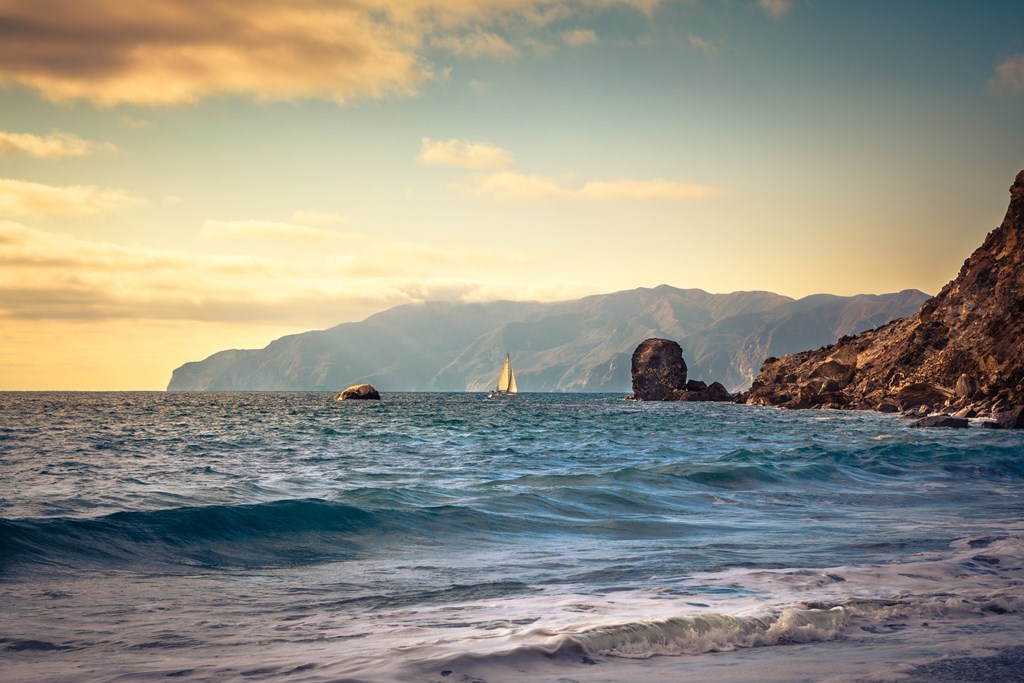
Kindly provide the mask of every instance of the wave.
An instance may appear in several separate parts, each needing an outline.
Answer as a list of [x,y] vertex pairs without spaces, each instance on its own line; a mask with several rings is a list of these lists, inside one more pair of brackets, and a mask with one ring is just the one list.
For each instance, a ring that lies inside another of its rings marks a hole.
[[558,632],[539,628],[525,633],[521,642],[514,647],[485,653],[463,653],[421,660],[414,665],[419,672],[447,675],[457,674],[484,677],[494,669],[512,669],[522,673],[552,660],[583,664],[597,664],[606,659],[645,659],[661,656],[690,656],[752,648],[830,641],[845,638],[857,629],[878,634],[900,632],[910,620],[936,620],[970,616],[1024,612],[1024,589],[1015,587],[972,598],[938,595],[899,600],[856,600],[841,604],[804,603],[765,616],[738,616],[716,613],[607,624],[575,632]]
[[24,563],[71,567],[99,564],[130,565],[149,564],[209,566],[297,563],[346,555],[346,539],[355,539],[380,523],[377,516],[369,511],[316,499],[308,499],[233,506],[221,505],[145,511],[126,511],[89,519],[59,518],[50,519],[0,520],[0,568],[10,569],[13,565]]
[[369,546],[410,541],[435,544],[455,535],[486,541],[506,532],[547,532],[551,521],[539,515],[534,517],[477,510],[470,507],[450,504],[401,509],[371,509],[318,499],[301,499],[239,505],[217,505],[142,511],[124,511],[94,518],[66,518],[0,519],[0,572],[11,571],[21,564],[76,568],[101,565],[117,567],[174,566],[218,568],[291,565],[350,559]]

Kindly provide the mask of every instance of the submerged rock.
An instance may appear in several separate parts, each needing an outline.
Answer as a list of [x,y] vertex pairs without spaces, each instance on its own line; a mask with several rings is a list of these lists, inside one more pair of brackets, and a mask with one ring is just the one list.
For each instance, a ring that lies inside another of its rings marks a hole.
[[1020,406],[1012,409],[996,413],[994,421],[983,423],[983,427],[999,429],[1020,429],[1024,428],[1024,406]]
[[936,415],[922,418],[909,425],[909,427],[916,428],[966,428],[970,422],[967,419],[954,417],[947,415]]
[[360,384],[349,387],[335,396],[333,400],[380,400],[380,396],[377,390],[371,384]]

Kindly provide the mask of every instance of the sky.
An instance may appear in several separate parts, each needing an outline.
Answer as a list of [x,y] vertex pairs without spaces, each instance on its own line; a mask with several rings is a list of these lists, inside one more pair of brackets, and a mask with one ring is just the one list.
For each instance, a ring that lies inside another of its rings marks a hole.
[[912,288],[935,294],[1003,217],[1013,176],[1024,167],[1024,2],[921,0],[330,0],[0,0],[0,390],[160,390],[175,367],[227,348],[260,348],[282,335],[358,320],[395,305],[431,300],[562,299],[662,284],[720,292],[763,289],[787,295],[880,293]]

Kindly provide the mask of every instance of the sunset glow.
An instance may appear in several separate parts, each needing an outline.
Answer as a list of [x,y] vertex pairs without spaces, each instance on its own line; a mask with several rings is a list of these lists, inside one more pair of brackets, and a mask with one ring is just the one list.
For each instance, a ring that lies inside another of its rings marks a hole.
[[1024,166],[1024,10],[1020,3],[817,3],[798,0],[393,0],[244,2],[0,0],[0,389],[164,389],[173,368],[222,349],[259,347],[282,335],[360,319],[397,304],[429,300],[562,299],[662,283],[717,292],[765,289],[787,295],[878,293],[913,288],[936,293],[1003,216],[1007,181]]

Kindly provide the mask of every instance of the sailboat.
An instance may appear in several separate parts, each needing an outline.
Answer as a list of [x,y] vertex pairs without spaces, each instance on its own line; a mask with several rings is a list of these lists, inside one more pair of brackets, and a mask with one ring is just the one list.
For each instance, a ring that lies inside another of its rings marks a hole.
[[499,377],[497,386],[495,390],[488,394],[489,397],[505,397],[514,396],[518,393],[517,384],[510,360],[510,355],[507,355]]

